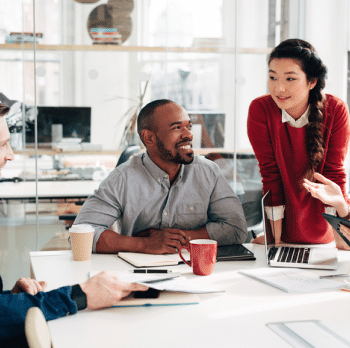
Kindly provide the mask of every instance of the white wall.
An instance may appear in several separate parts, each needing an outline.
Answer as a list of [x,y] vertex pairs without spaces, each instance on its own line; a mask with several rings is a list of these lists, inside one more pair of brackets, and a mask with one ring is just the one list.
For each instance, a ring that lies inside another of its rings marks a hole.
[[[222,61],[223,101],[223,109],[226,114],[225,143],[225,147],[233,150],[236,138],[237,150],[247,149],[251,148],[247,135],[247,115],[250,102],[255,98],[266,93],[266,79],[267,73],[266,54],[238,54],[237,59],[237,70],[235,75],[235,55],[223,55]],[[238,16],[237,27],[237,48],[267,48],[268,23],[268,0],[238,0],[237,5]],[[235,47],[235,32],[236,28],[235,19],[235,1],[229,0],[224,0],[223,7],[223,34],[229,47]],[[236,117],[236,131],[234,128],[234,117]],[[235,98],[235,86],[236,88],[236,101]]]
[[305,40],[309,41],[314,46],[318,52],[320,57],[324,62],[328,69],[328,79],[326,83],[326,87],[325,92],[334,94],[345,100],[347,91],[347,66],[348,36],[348,12],[349,0],[306,0],[306,7],[305,30]]
[[[128,98],[137,99],[138,91],[135,80],[138,76],[135,66],[135,61],[136,53],[120,52],[79,51],[72,54],[72,62],[73,69],[69,69],[63,73],[64,79],[66,80],[65,85],[71,90],[72,82],[74,85],[74,96],[71,102],[77,106],[91,106],[92,110],[91,129],[91,143],[96,144],[101,144],[104,150],[112,150],[117,149],[125,126],[125,119],[123,116],[133,103],[128,100]],[[75,28],[74,41],[75,44],[82,44],[91,45],[91,41],[87,29],[87,21],[90,13],[95,7],[108,2],[106,1],[90,5],[75,3],[74,30]],[[136,9],[132,12],[133,24],[133,31],[131,36],[123,45],[133,44],[136,39]],[[129,62],[133,62],[132,67]]]

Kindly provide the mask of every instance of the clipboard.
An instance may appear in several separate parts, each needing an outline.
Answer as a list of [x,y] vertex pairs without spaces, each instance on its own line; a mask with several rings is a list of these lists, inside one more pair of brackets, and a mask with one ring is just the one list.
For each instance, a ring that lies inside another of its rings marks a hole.
[[350,221],[342,218],[324,213],[322,213],[323,216],[327,221],[333,228],[341,237],[348,246],[350,246],[350,242],[340,231],[338,225],[340,224],[345,225],[345,226],[350,228]]

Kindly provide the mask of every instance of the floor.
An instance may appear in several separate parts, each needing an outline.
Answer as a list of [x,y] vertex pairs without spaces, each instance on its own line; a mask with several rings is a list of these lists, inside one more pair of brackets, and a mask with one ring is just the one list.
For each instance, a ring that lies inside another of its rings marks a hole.
[[[26,208],[22,204],[15,207],[0,209],[1,213],[0,222],[0,272],[3,282],[3,286],[4,290],[10,290],[20,277],[30,277],[30,265],[29,252],[39,250],[52,238],[58,234],[66,232],[64,223],[57,218],[54,206],[44,212],[39,214],[39,219],[38,232],[37,234],[36,217],[30,209]],[[11,210],[11,216],[8,215],[9,210]],[[37,241],[39,247],[37,250]],[[17,211],[17,214],[12,214]]]

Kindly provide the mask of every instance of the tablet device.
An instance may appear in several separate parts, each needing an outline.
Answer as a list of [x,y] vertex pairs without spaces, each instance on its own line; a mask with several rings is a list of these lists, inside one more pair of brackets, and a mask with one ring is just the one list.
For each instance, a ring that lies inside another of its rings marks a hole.
[[241,244],[235,244],[233,245],[221,246],[217,248],[217,261],[239,261],[252,260],[256,260],[256,259],[253,253]]
[[350,246],[350,241],[340,232],[339,228],[339,224],[342,224],[350,228],[350,221],[342,218],[324,213],[322,213],[323,216],[333,228],[349,246]]

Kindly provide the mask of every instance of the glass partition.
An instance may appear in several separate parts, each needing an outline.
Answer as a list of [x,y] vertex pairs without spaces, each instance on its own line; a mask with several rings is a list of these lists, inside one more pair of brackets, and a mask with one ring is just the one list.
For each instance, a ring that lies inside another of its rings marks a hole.
[[[337,8],[331,0],[316,1],[258,0],[161,0],[99,1],[92,3],[70,0],[0,0],[0,66],[2,75],[0,92],[10,100],[20,101],[21,107],[17,116],[9,121],[16,158],[2,170],[0,180],[1,214],[1,229],[0,270],[6,285],[21,276],[29,276],[29,250],[68,248],[66,226],[71,225],[83,202],[116,165],[123,151],[133,145],[142,146],[135,132],[135,119],[141,106],[154,99],[168,98],[182,105],[192,117],[194,138],[193,143],[195,153],[216,161],[241,200],[250,226],[257,224],[261,218],[253,214],[260,209],[258,205],[261,183],[256,161],[247,136],[246,123],[249,104],[254,98],[267,93],[267,56],[273,46],[289,36],[308,39],[324,54],[326,64],[330,67],[328,91],[346,98],[347,26],[347,1],[339,1]],[[329,20],[328,13],[339,14],[337,21]],[[18,184],[27,183],[21,188],[9,180],[21,180]],[[318,37],[318,31],[335,33]],[[10,273],[13,264],[21,265]],[[326,50],[331,46],[336,55]],[[342,67],[346,72],[341,76]]]

